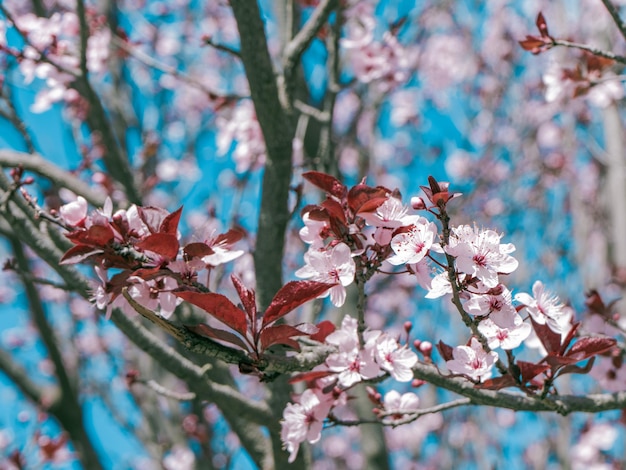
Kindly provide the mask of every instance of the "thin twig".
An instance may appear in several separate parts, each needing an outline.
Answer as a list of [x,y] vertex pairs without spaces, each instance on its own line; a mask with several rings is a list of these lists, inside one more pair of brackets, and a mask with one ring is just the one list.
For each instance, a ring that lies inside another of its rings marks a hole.
[[232,94],[226,94],[210,89],[204,84],[195,78],[179,70],[175,67],[165,64],[157,60],[135,47],[133,47],[119,37],[113,36],[111,40],[112,44],[147,66],[172,76],[191,86],[204,92],[211,97],[216,98],[216,97],[223,98],[227,100],[237,100],[247,98],[247,96]]
[[623,38],[626,39],[626,25],[621,18],[617,9],[610,0],[601,0],[607,10],[610,14],[619,30]]
[[555,46],[560,46],[582,50],[590,53],[594,55],[609,59],[626,65],[626,57],[617,55],[611,52],[595,48],[584,44],[576,43],[566,40],[556,39],[551,43]]
[[228,46],[219,43],[215,43],[211,38],[205,37],[203,39],[203,43],[214,48],[215,49],[220,51],[225,52],[241,60],[240,52]]

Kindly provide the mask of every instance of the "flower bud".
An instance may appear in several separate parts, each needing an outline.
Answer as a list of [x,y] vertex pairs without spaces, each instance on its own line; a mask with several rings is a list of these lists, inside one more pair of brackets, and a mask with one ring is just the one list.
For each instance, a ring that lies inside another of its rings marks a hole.
[[410,201],[411,207],[415,210],[422,210],[426,209],[426,205],[424,201],[421,197],[417,196],[416,197],[412,197]]

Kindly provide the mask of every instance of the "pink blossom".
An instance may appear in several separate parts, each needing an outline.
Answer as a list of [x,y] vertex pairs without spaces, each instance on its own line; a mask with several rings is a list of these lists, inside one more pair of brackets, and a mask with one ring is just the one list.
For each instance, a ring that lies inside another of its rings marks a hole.
[[446,362],[447,368],[452,372],[458,374],[462,374],[467,376],[474,380],[482,381],[491,377],[491,370],[499,357],[494,351],[487,353],[483,348],[479,341],[473,336],[469,346],[458,346],[453,349],[453,359]]
[[516,250],[513,244],[500,244],[501,236],[492,230],[481,230],[466,225],[453,228],[453,235],[450,239],[450,244],[444,248],[448,254],[456,257],[456,265],[459,272],[475,276],[488,288],[495,288],[498,284],[498,274],[508,274],[514,271],[518,266],[518,261],[508,254]]
[[82,196],[78,196],[75,201],[73,201],[64,205],[59,208],[59,212],[62,218],[66,224],[72,227],[79,226],[85,219],[87,215],[87,202]]
[[367,224],[377,227],[396,228],[409,225],[416,222],[419,218],[419,216],[411,215],[407,215],[408,208],[402,204],[402,201],[395,197],[391,196],[373,212],[368,212],[360,214],[365,220]]
[[168,277],[164,277],[160,279],[147,281],[132,275],[128,280],[135,282],[128,290],[128,292],[134,300],[149,310],[156,311],[164,318],[169,318],[172,314],[177,306],[182,300],[170,292],[178,286],[177,282],[173,279]]
[[397,418],[399,418],[403,415],[410,412],[417,411],[419,408],[419,397],[414,393],[410,392],[402,394],[395,390],[391,390],[390,392],[386,393],[383,400],[385,411],[390,412],[399,411]]
[[448,273],[444,271],[435,276],[432,280],[430,286],[429,291],[425,297],[431,299],[439,298],[447,294],[452,294],[452,287],[448,277]]
[[318,250],[310,248],[304,256],[306,265],[295,272],[295,276],[306,279],[308,278],[320,282],[333,283],[337,284],[319,297],[325,297],[330,294],[331,302],[336,306],[341,306],[345,303],[346,293],[345,286],[350,285],[354,280],[356,269],[350,248],[344,243],[339,243],[333,247],[325,250]]
[[394,265],[419,263],[427,254],[430,249],[438,250],[439,246],[435,242],[437,235],[437,226],[423,217],[419,217],[417,221],[412,225],[409,231],[400,233],[394,236],[391,241],[390,245],[395,254],[386,260]]
[[376,336],[372,344],[372,340],[368,338],[369,347],[373,348],[375,360],[381,368],[386,371],[395,379],[401,382],[408,382],[412,380],[414,376],[411,368],[417,363],[418,359],[416,354],[405,346],[401,346],[396,339],[384,333]]
[[326,418],[330,408],[327,400],[321,401],[319,395],[320,392],[312,389],[307,389],[299,398],[299,403],[288,403],[283,413],[283,420],[281,420],[281,439],[285,448],[290,454],[288,461],[291,463],[295,460],[299,449],[299,445],[306,440],[310,443],[315,443],[320,439],[323,426],[323,422]]
[[366,380],[378,376],[380,372],[380,368],[375,361],[374,355],[371,347],[361,350],[357,333],[357,321],[348,315],[343,319],[341,328],[329,335],[326,339],[326,343],[337,346],[339,352],[330,354],[326,359],[325,363],[329,370],[337,374],[337,381],[340,386],[348,388],[362,380]]
[[260,168],[265,164],[266,154],[266,147],[261,128],[257,119],[253,104],[251,100],[242,100],[236,107],[229,119],[223,116],[218,118],[217,123],[218,133],[217,137],[218,155],[224,155],[229,151],[233,141],[236,142],[233,158],[236,164],[236,171],[240,173]]
[[556,333],[563,334],[570,330],[573,313],[571,309],[560,303],[559,298],[546,291],[542,281],[535,281],[532,289],[533,297],[526,293],[520,293],[515,295],[515,300],[524,305],[526,310],[535,322],[541,325],[547,324],[550,329]]
[[181,445],[175,445],[163,460],[163,467],[167,470],[193,470],[196,466],[196,461],[194,452],[189,447]]
[[327,226],[326,222],[311,219],[308,212],[303,215],[302,219],[305,225],[299,232],[299,235],[303,242],[310,244],[312,248],[319,249],[324,246],[324,239],[322,235],[322,232]]
[[485,294],[470,294],[470,298],[464,304],[465,310],[470,314],[476,316],[483,316],[492,314],[495,312],[499,312],[505,316],[510,317],[516,314],[516,311],[512,303],[512,299],[511,292],[500,284],[502,292],[489,292]]
[[373,236],[375,241],[382,246],[389,244],[393,232],[396,228],[410,225],[418,220],[419,216],[406,214],[408,208],[402,204],[401,200],[395,197],[391,196],[373,212],[360,214],[369,226],[377,227]]
[[510,350],[517,347],[530,335],[532,327],[529,323],[524,322],[516,312],[509,326],[505,326],[498,324],[491,318],[487,318],[481,321],[478,326],[479,331],[486,337],[490,348],[494,349],[499,347],[505,350]]

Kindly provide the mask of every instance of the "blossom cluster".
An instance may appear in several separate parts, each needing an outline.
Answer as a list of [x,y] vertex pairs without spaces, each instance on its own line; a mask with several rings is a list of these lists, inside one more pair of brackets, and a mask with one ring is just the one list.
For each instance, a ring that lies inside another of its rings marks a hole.
[[[221,234],[208,225],[198,231],[195,235],[196,240],[181,247],[179,240],[178,223],[183,208],[171,213],[157,207],[142,207],[135,205],[114,212],[111,199],[107,198],[104,208],[88,213],[88,202],[80,195],[76,200],[62,206],[59,210],[60,217],[70,231],[66,236],[75,244],[62,258],[61,263],[70,264],[92,260],[101,283],[95,288],[93,299],[98,309],[106,309],[108,318],[113,308],[118,307],[128,313],[133,312],[124,297],[120,295],[125,287],[133,299],[148,309],[159,312],[162,317],[169,318],[181,300],[172,293],[178,286],[195,285],[200,272],[234,260],[242,255],[244,251],[234,249],[233,245],[243,237],[243,232],[233,229]],[[108,280],[107,269],[119,270],[112,278]]]
[[[55,103],[64,102],[78,109],[84,105],[84,101],[72,84],[81,73],[80,24],[77,14],[72,11],[54,12],[49,18],[29,13],[18,15],[12,18],[13,26],[22,37],[25,44],[19,51],[12,48],[6,38],[7,27],[10,23],[8,19],[0,19],[1,27],[0,50],[17,58],[19,70],[23,74],[26,85],[30,83],[36,78],[46,83],[36,96],[30,110],[38,114],[47,110]],[[87,26],[89,30],[89,37],[86,44],[85,57],[87,70],[91,73],[97,74],[105,72],[111,39],[111,31],[106,25],[106,18],[90,10],[87,16]]]
[[[290,461],[295,460],[300,444],[305,441],[313,444],[319,440],[324,422],[335,407],[345,405],[348,399],[346,391],[358,383],[377,378],[387,374],[399,382],[409,382],[413,380],[413,373],[411,369],[418,361],[417,355],[406,346],[401,345],[394,337],[377,330],[368,330],[364,332],[362,346],[359,338],[357,320],[346,314],[340,328],[327,336],[324,342],[335,347],[336,351],[327,357],[324,364],[317,367],[310,373],[303,374],[302,379],[308,379],[312,386],[303,392],[294,403],[289,403],[283,413],[281,436],[286,449],[290,452]],[[397,410],[399,403],[390,397],[389,406]],[[417,403],[411,402],[411,409]]]

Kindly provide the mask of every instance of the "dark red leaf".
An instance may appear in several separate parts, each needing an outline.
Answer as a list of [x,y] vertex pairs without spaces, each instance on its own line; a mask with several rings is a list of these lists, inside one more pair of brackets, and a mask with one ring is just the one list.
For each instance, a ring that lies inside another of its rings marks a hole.
[[564,339],[562,340],[561,345],[559,352],[560,355],[564,355],[567,348],[575,337],[578,329],[580,326],[580,322],[573,324],[572,327]]
[[205,256],[211,255],[215,253],[214,250],[205,243],[201,242],[194,242],[186,245],[183,249],[187,257],[191,258],[196,257],[201,258]]
[[562,356],[558,355],[554,353],[550,353],[544,360],[549,364],[553,371],[567,365],[574,364],[579,361],[579,359],[570,357]]
[[318,297],[329,289],[335,285],[333,284],[323,283],[315,281],[290,281],[277,292],[264,314],[262,325],[265,326],[277,320],[301,305],[308,301]]
[[107,225],[92,225],[89,229],[76,231],[66,234],[66,237],[70,239],[73,242],[77,244],[89,245],[99,247],[103,247],[109,244],[114,238],[114,231]]
[[178,253],[179,243],[176,235],[165,233],[155,233],[148,236],[138,243],[136,244],[136,248],[142,251],[150,251],[160,255],[167,260],[171,260],[175,259]]
[[605,337],[585,337],[580,339],[567,351],[566,356],[569,357],[576,358],[580,361],[593,356],[604,353],[613,348],[617,343],[616,339]]
[[243,230],[236,228],[230,229],[225,233],[219,235],[214,239],[212,244],[213,246],[218,245],[231,245],[242,239],[245,234]]
[[497,377],[493,379],[489,379],[479,384],[475,384],[475,388],[481,389],[492,390],[498,390],[509,387],[515,386],[517,385],[515,380],[512,376],[507,374],[503,376]]
[[306,180],[328,193],[342,200],[345,195],[346,195],[347,189],[339,180],[327,174],[315,171],[310,171],[303,174],[303,176]]
[[304,381],[311,383],[318,379],[326,377],[334,373],[332,371],[324,370],[319,371],[311,371],[298,374],[290,378],[288,382],[290,384],[292,384]]
[[179,222],[181,215],[183,207],[181,206],[180,208],[166,216],[163,220],[159,228],[159,232],[176,236]]
[[317,324],[318,332],[310,336],[310,339],[323,343],[328,335],[334,332],[336,329],[335,325],[331,321],[325,320]]
[[532,324],[535,331],[542,344],[548,353],[558,354],[561,348],[561,335],[552,331],[547,324],[541,325],[535,322],[531,317]]
[[445,361],[448,361],[453,359],[453,348],[450,346],[444,343],[440,340],[438,344],[437,343],[437,348],[439,351],[442,357]]
[[300,352],[300,347],[297,341],[292,338],[300,336],[305,336],[307,334],[290,325],[282,324],[280,325],[275,325],[264,328],[259,335],[261,352],[262,351],[266,350],[273,345],[282,344],[290,347]]
[[583,366],[569,365],[564,367],[560,370],[558,375],[571,374],[586,374],[590,372],[592,368],[595,361],[595,357],[593,357]]
[[147,281],[161,277],[167,276],[171,276],[172,272],[166,269],[163,269],[159,266],[149,268],[141,268],[136,270],[132,272],[132,275],[140,278]]
[[205,324],[200,324],[191,326],[186,325],[186,328],[199,335],[225,342],[237,346],[245,351],[249,351],[248,346],[240,337],[231,332],[215,328]]
[[185,300],[202,309],[243,336],[245,336],[247,331],[247,325],[245,313],[234,305],[228,298],[220,294],[212,293],[202,293],[190,291],[174,291],[175,295]]
[[517,41],[524,50],[529,51],[535,54],[542,52],[542,48],[546,45],[544,40],[540,38],[533,36],[527,35],[526,40]]
[[147,227],[151,233],[157,233],[162,223],[169,214],[166,210],[161,208],[148,206],[149,207],[143,207],[137,206],[138,214],[140,218],[144,223]]
[[62,257],[59,264],[63,265],[80,263],[88,259],[93,256],[98,254],[103,253],[103,250],[98,249],[88,245],[84,245],[76,245],[68,250]]
[[536,25],[542,37],[546,38],[550,38],[546,21],[542,13],[540,11],[537,17],[536,24]]
[[234,275],[231,275],[231,280],[233,284],[236,289],[241,300],[243,306],[245,310],[248,315],[249,320],[251,324],[256,320],[257,309],[256,305],[255,292],[246,288],[238,277]]
[[340,224],[345,225],[346,221],[345,213],[341,205],[336,201],[332,199],[327,199],[322,202],[321,206],[327,211],[330,217],[329,219],[332,224],[333,219],[337,220]]
[[537,364],[524,361],[517,361],[516,364],[519,367],[521,376],[521,380],[524,384],[530,381],[538,375],[546,371],[550,368],[547,364]]
[[373,188],[364,184],[358,184],[350,189],[348,196],[348,205],[354,215],[360,212],[370,212],[375,210],[386,201],[390,192],[384,188],[380,187]]

